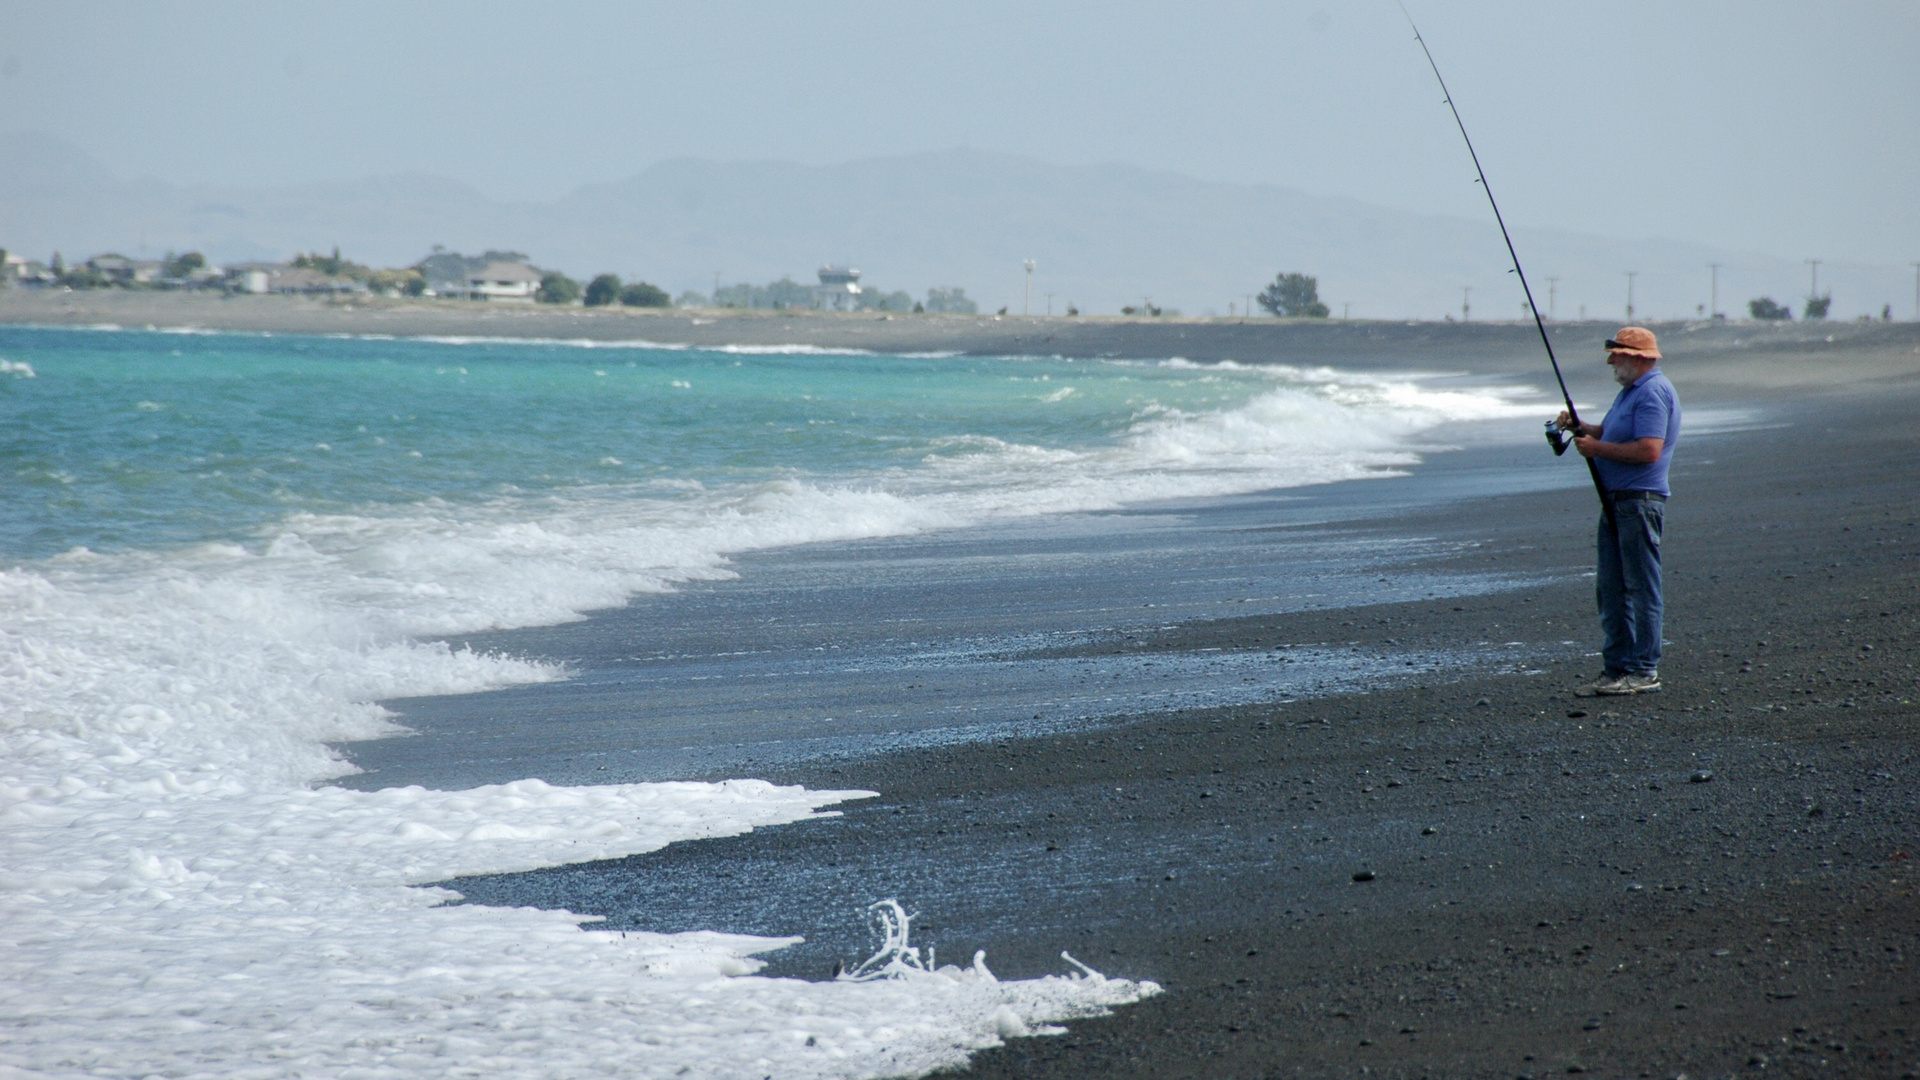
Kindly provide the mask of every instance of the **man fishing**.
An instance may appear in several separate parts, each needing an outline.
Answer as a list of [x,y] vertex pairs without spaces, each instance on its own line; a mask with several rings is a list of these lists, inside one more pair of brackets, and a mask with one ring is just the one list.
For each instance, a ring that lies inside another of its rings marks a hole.
[[1581,422],[1556,358],[1552,343],[1487,178],[1453,98],[1423,37],[1414,25],[1414,33],[1446,98],[1502,235],[1566,407],[1548,427],[1549,442],[1557,456],[1567,448],[1562,432],[1573,432],[1573,444],[1584,458],[1603,510],[1598,539],[1597,599],[1603,628],[1604,675],[1575,692],[1581,696],[1628,695],[1659,690],[1662,609],[1660,549],[1669,462],[1680,430],[1681,412],[1675,388],[1656,368],[1661,357],[1654,333],[1642,327],[1625,327],[1607,342],[1608,360],[1622,389],[1600,426]]
[[1608,362],[1621,389],[1599,426],[1581,422],[1566,410],[1555,419],[1558,428],[1573,433],[1573,447],[1597,468],[1606,504],[1598,529],[1596,593],[1603,634],[1603,675],[1575,692],[1581,696],[1616,696],[1658,691],[1663,609],[1660,549],[1670,463],[1681,427],[1681,407],[1674,387],[1658,368],[1661,356],[1654,333],[1642,327],[1625,327],[1606,342]]

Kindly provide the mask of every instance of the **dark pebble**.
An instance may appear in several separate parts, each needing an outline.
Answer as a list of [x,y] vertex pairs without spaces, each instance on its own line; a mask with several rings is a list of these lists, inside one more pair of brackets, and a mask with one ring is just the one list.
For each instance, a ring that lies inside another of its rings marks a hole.
[[1374,880],[1375,876],[1374,872],[1370,870],[1362,870],[1352,873],[1352,879],[1355,882],[1366,882]]
[[1690,774],[1688,778],[1690,783],[1703,783],[1710,782],[1713,778],[1713,773],[1709,770],[1697,770]]
[[1566,712],[1567,717],[1577,719],[1582,718],[1586,718],[1589,714],[1585,709],[1571,709]]

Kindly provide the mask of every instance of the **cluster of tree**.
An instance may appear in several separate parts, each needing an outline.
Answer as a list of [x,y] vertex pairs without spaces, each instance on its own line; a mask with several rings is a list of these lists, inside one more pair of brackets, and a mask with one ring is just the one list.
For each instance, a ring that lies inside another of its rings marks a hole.
[[296,255],[290,262],[291,267],[311,269],[330,276],[360,281],[367,281],[374,271],[369,267],[343,258],[339,249],[336,245],[329,256],[315,252]]
[[1257,295],[1256,300],[1261,307],[1275,316],[1293,318],[1327,318],[1330,314],[1330,308],[1318,299],[1316,277],[1298,273],[1283,273]]
[[177,255],[169,253],[163,264],[163,275],[169,279],[184,280],[192,273],[205,267],[207,263],[203,254],[195,250]]
[[756,286],[745,282],[717,288],[712,299],[712,306],[722,308],[767,309],[781,310],[809,308],[812,303],[812,287],[794,281],[789,277],[785,277],[764,286]]
[[557,270],[544,273],[535,295],[536,301],[540,303],[565,305],[581,301],[583,291],[580,283]]
[[585,306],[609,306],[616,303],[630,307],[663,308],[671,306],[669,294],[658,287],[642,281],[623,284],[618,276],[610,273],[598,275],[588,283],[584,292]]
[[[710,299],[696,292],[684,293],[679,301],[682,306],[782,310],[808,309],[814,304],[813,287],[793,280],[789,276],[763,286],[757,286],[744,282],[720,287]],[[958,288],[929,291],[929,303],[924,307],[905,291],[884,292],[868,286],[854,299],[855,310],[870,310],[902,313],[941,310],[960,311],[961,307],[935,309],[931,304],[937,293],[943,304],[963,305],[967,314],[977,310]]]
[[[1771,297],[1761,297],[1749,301],[1748,310],[1753,319],[1763,321],[1791,321],[1794,317],[1791,307],[1774,301]],[[1831,294],[1823,296],[1807,296],[1801,317],[1808,321],[1824,321],[1830,313]]]
[[[69,266],[57,250],[52,257],[49,268],[59,284],[77,290],[110,287],[114,282],[104,274],[85,263]],[[125,257],[110,253],[96,258],[107,259]]]
[[[400,268],[376,268],[355,262],[342,256],[340,249],[336,245],[328,255],[315,252],[296,255],[289,263],[293,267],[313,270],[331,277],[363,282],[373,291],[379,293],[418,296],[424,293],[428,285],[427,278],[419,266]],[[189,253],[189,257],[197,257],[197,253]]]
[[977,315],[978,309],[976,302],[966,296],[964,288],[957,286],[929,288],[923,310],[928,313]]

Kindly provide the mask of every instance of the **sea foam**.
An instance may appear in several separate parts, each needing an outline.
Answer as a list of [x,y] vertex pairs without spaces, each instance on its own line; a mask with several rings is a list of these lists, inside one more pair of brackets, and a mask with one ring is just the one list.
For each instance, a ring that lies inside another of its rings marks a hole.
[[0,572],[0,996],[0,1066],[46,1075],[418,1075],[422,1073],[853,1076],[915,1074],[960,1062],[970,1050],[1155,992],[1155,986],[1091,974],[1000,983],[983,964],[824,984],[756,977],[754,956],[785,941],[715,934],[581,933],[581,919],[565,912],[434,906],[449,895],[425,883],[645,852],[672,843],[804,819],[863,792],[806,791],[751,780],[558,788],[533,780],[457,793],[406,788],[368,793],[318,786],[348,769],[326,744],[395,733],[378,699],[467,692],[565,677],[554,664],[452,648],[433,638],[485,629],[553,623],[691,580],[729,576],[729,553],[800,543],[888,535],[1021,516],[1380,475],[1415,463],[1422,430],[1527,412],[1510,390],[1442,391],[1415,382],[1273,368],[1273,386],[1242,406],[1211,412],[1145,408],[1124,433],[1100,445],[1064,449],[975,436],[937,444],[919,461],[851,476],[714,485],[614,485],[456,506],[432,500],[376,513],[291,513],[251,541],[108,554],[79,550]]

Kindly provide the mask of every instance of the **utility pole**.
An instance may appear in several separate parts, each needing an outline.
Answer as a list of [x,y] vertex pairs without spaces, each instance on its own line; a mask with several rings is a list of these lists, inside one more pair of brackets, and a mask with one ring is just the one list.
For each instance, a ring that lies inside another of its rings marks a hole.
[[1819,295],[1817,284],[1817,267],[1824,261],[1819,259],[1808,259],[1804,260],[1810,267],[1810,286],[1809,299],[1816,299]]
[[1463,286],[1462,323],[1469,321],[1470,313],[1470,300],[1471,286]]
[[1626,320],[1630,325],[1634,320],[1634,284],[1638,271],[1626,272],[1628,286],[1626,312]]
[[[1254,308],[1252,294],[1246,294],[1247,303],[1244,309],[1245,317],[1251,317]],[[1917,276],[1917,282],[1920,282],[1920,276]],[[1920,296],[1920,291],[1917,291],[1917,296]],[[1920,289],[1919,285],[1916,289]]]
[[720,290],[720,284],[721,272],[717,270],[714,273],[714,288],[711,300],[712,306],[719,307],[718,294]]
[[1035,262],[1031,257],[1024,261],[1026,276],[1025,300],[1023,304],[1023,315],[1031,315],[1031,292],[1032,278],[1035,268]]
[[1052,314],[1052,300],[1055,294],[1049,292],[1045,294],[1046,302],[1046,313],[1049,318]]
[[1717,272],[1721,265],[1720,263],[1708,264],[1711,272],[1710,302],[1708,314],[1710,318],[1718,318],[1719,312],[1717,301]]
[[1351,302],[1343,302],[1343,321],[1346,321],[1350,319],[1350,314]]
[[1554,317],[1556,305],[1557,281],[1558,277],[1547,277],[1547,281],[1549,285],[1549,305],[1548,320],[1552,321]]
[[1915,268],[1915,317],[1916,321],[1920,321],[1920,262],[1915,262],[1910,264]]

